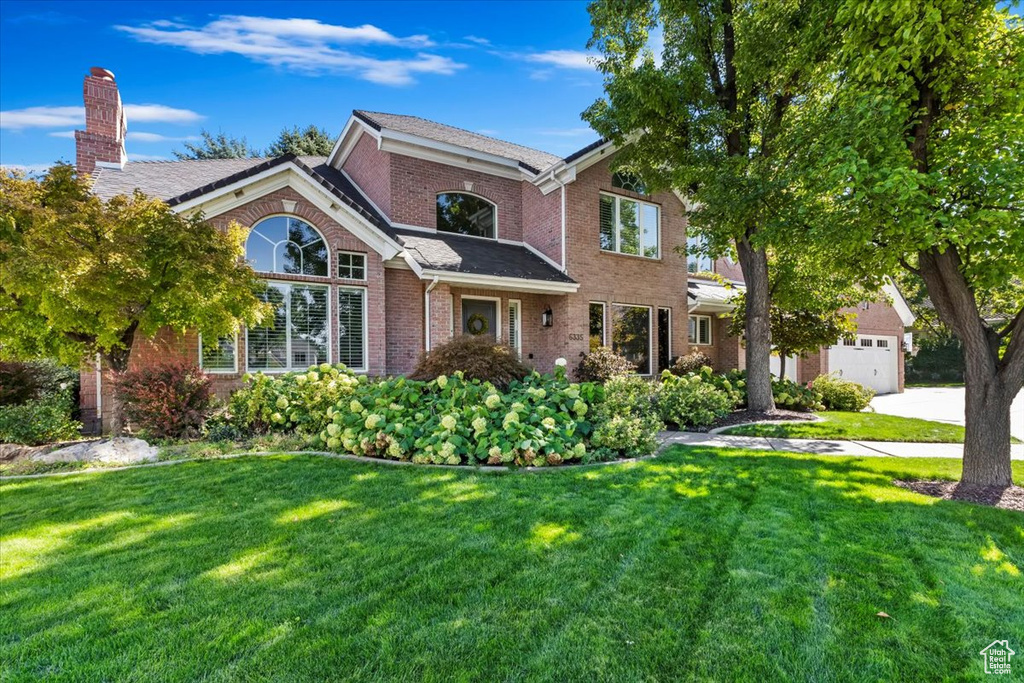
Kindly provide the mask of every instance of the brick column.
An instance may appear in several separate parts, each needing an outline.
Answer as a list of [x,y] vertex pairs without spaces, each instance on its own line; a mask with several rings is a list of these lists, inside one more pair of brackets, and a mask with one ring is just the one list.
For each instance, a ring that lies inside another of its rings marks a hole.
[[798,362],[797,379],[799,383],[805,384],[813,380],[818,376],[829,372],[829,365],[828,361],[829,347],[823,347],[818,352],[799,359]]
[[430,348],[434,348],[452,338],[452,325],[453,305],[451,289],[449,285],[444,283],[439,283],[429,292],[429,324]]

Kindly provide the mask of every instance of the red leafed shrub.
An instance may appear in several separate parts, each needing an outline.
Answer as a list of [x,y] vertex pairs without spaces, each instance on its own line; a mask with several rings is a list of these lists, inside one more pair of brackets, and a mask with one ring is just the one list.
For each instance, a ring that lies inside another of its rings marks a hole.
[[132,426],[158,438],[179,438],[197,436],[213,409],[210,378],[194,364],[184,363],[171,363],[122,373],[115,381],[116,398],[123,403],[126,418]]

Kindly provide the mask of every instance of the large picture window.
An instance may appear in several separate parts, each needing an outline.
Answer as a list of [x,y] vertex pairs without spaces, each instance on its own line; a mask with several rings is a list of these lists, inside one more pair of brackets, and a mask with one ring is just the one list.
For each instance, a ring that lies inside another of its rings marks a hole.
[[657,205],[613,195],[601,194],[600,199],[600,248],[605,251],[654,258],[660,258],[659,233],[660,211]]
[[328,320],[328,308],[329,290],[327,286],[292,283],[267,282],[268,286],[261,297],[274,306],[273,325],[249,329],[247,333],[247,368],[251,371],[272,371],[303,370],[312,365],[329,361],[330,335]]
[[612,304],[612,347],[615,352],[624,356],[636,366],[637,373],[644,375],[651,375],[651,308],[644,306],[636,306]]
[[597,348],[606,345],[605,330],[605,304],[601,302],[591,302],[589,305],[589,348],[590,352],[594,352]]
[[318,231],[307,223],[290,216],[272,216],[261,221],[253,226],[246,243],[246,256],[255,271],[285,274],[295,274],[327,277],[329,273],[329,257],[326,243]]
[[345,287],[338,287],[338,320],[339,360],[352,370],[365,371],[367,367],[366,358],[366,292],[365,288]]
[[496,212],[495,205],[484,199],[468,193],[439,193],[436,204],[437,218],[437,229],[441,231],[479,237],[496,238]]

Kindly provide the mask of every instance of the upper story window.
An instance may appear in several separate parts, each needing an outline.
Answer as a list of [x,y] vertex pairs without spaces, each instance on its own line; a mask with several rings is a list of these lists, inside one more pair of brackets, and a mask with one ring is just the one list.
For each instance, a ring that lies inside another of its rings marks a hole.
[[660,258],[659,238],[660,209],[657,205],[614,195],[602,194],[600,198],[600,246],[601,250],[653,258]]
[[612,187],[622,189],[638,193],[644,195],[648,195],[647,187],[639,177],[634,174],[624,171],[620,171],[613,174],[612,179]]
[[713,264],[712,259],[707,255],[700,252],[705,248],[706,242],[704,238],[700,236],[691,236],[687,238],[687,269],[689,273],[708,272],[713,272]]
[[479,237],[496,238],[496,208],[494,204],[480,197],[471,194],[451,192],[437,195],[437,229],[441,231]]
[[313,227],[299,219],[289,216],[275,216],[264,219],[253,226],[246,243],[246,257],[256,271],[271,273],[305,275],[327,277],[329,273],[328,263],[329,259],[327,245],[320,233]]

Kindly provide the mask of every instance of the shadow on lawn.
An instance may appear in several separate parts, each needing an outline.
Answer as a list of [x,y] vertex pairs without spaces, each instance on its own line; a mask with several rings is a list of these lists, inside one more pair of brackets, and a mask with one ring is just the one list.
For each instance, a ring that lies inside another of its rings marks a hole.
[[57,673],[84,678],[194,679],[209,676],[280,679],[377,678],[810,679],[952,677],[975,675],[976,651],[1004,632],[1024,634],[1024,588],[1018,571],[1024,561],[1024,519],[1017,513],[929,499],[892,486],[891,479],[956,477],[959,462],[823,458],[688,447],[651,460],[612,467],[503,475],[366,465],[312,457],[258,458],[3,484],[0,635],[7,651],[6,674],[29,677]]

